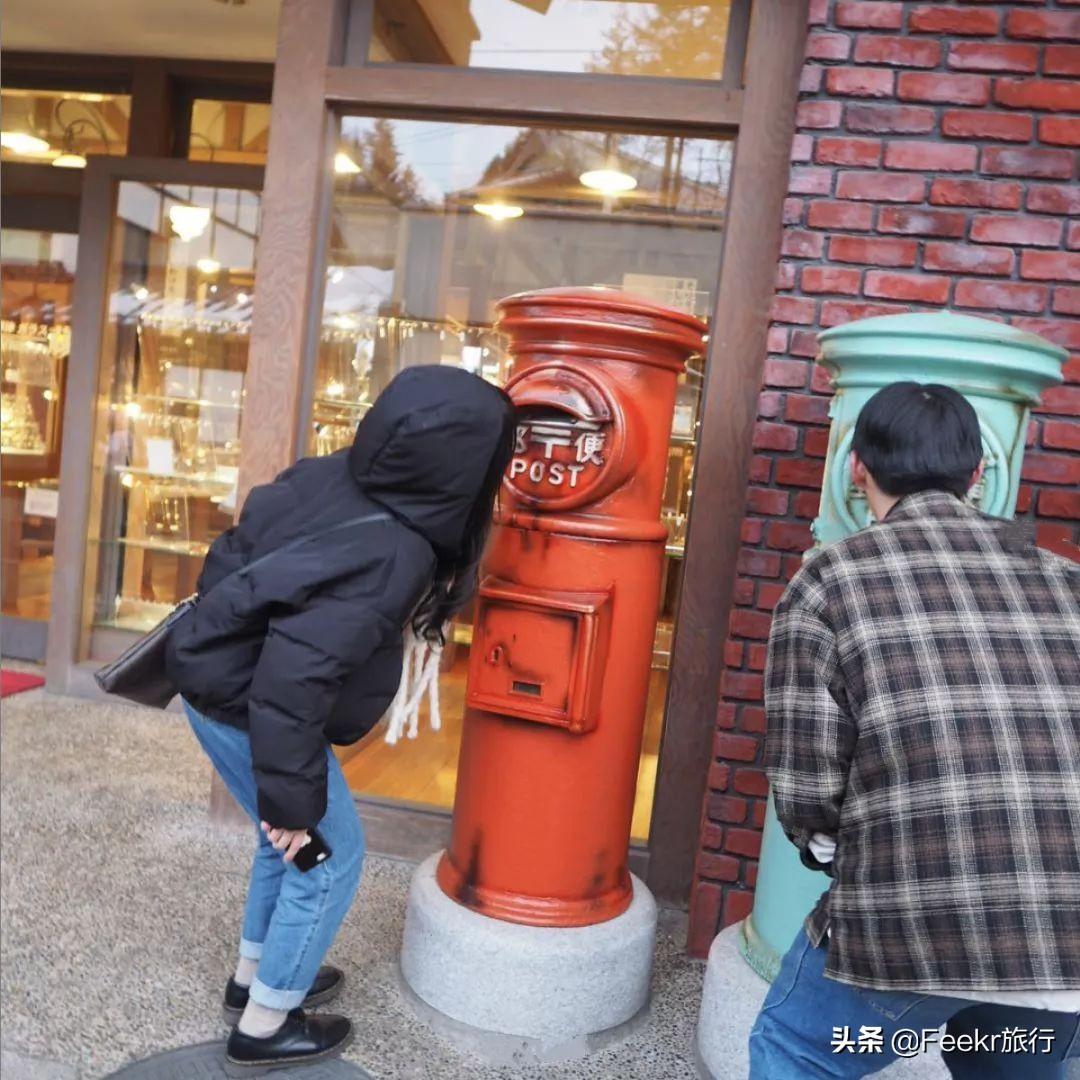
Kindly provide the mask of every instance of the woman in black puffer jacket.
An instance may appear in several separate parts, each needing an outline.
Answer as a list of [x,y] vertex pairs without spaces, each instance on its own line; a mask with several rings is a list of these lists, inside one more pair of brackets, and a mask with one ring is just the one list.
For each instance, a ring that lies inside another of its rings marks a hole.
[[[182,693],[193,730],[228,788],[261,829],[245,911],[237,971],[226,988],[225,1011],[238,1022],[227,1044],[228,1067],[234,1074],[328,1055],[345,1047],[352,1027],[342,1016],[305,1016],[299,1006],[325,1002],[340,990],[343,974],[320,963],[356,891],[363,855],[363,836],[354,804],[330,744],[353,744],[375,725],[396,693],[401,675],[403,630],[410,619],[417,635],[439,641],[445,622],[472,596],[492,507],[513,447],[514,409],[505,393],[459,368],[413,367],[396,376],[359,425],[353,447],[329,457],[303,460],[248,497],[238,524],[212,544],[199,584],[200,603],[170,636],[168,670]],[[332,854],[304,874],[292,862],[314,829]]]

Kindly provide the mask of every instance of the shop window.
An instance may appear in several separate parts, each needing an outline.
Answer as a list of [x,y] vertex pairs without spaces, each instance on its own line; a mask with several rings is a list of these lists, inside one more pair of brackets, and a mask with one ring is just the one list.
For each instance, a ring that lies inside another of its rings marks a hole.
[[[516,292],[563,285],[611,285],[707,319],[715,297],[733,146],[731,141],[591,131],[345,117],[337,157],[322,333],[316,366],[307,451],[329,454],[351,443],[358,420],[394,374],[412,363],[461,365],[498,384],[508,376],[508,359],[493,325],[496,300]],[[405,753],[383,744],[381,731],[374,732],[344,764],[353,787],[366,794],[448,807],[452,804],[472,612],[456,622],[444,659],[442,732],[429,732]],[[670,533],[662,605],[657,624],[648,719],[633,832],[640,839],[648,832],[689,501],[702,373],[699,359],[681,380],[674,421],[664,515]]]
[[127,150],[130,104],[129,96],[100,93],[4,89],[0,94],[0,161],[46,164],[66,168],[84,168],[87,154],[125,155]]
[[661,0],[655,3],[596,0],[377,0],[369,56],[373,62],[411,62],[471,67],[718,80],[722,74],[732,0]]
[[88,574],[94,586],[87,624],[143,631],[158,622],[179,600],[192,593],[210,542],[233,523],[239,456],[239,434],[247,360],[256,238],[259,224],[259,196],[248,190],[121,182],[110,244],[107,317],[101,345],[101,378],[94,451]]
[[271,106],[266,103],[196,99],[192,106],[188,158],[193,160],[262,165],[266,162]]
[[66,365],[70,349],[70,318],[77,248],[76,235],[4,228],[2,235],[2,324],[0,328],[2,379],[2,407],[0,411],[0,445],[2,449],[2,608],[3,614],[46,621],[49,615],[58,496],[61,433]]

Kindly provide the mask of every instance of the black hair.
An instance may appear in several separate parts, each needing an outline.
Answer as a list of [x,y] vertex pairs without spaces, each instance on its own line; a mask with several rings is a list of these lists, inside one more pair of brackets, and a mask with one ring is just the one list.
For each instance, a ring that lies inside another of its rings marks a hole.
[[434,644],[444,642],[443,627],[471,599],[477,588],[480,564],[491,527],[493,510],[502,484],[503,476],[512,458],[515,442],[516,408],[507,394],[499,388],[492,386],[503,400],[504,408],[501,430],[486,473],[478,492],[466,525],[461,546],[456,554],[439,556],[432,585],[413,616],[413,631],[420,637]]
[[863,407],[855,426],[852,448],[883,492],[892,496],[901,496],[927,490],[942,490],[964,498],[983,455],[979,421],[973,406],[957,391],[941,384],[921,384],[909,381],[893,383],[876,392]]

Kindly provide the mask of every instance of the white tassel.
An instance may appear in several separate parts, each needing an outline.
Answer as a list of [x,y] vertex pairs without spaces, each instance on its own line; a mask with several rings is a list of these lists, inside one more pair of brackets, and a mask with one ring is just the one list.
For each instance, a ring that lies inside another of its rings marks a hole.
[[426,693],[429,704],[429,720],[432,731],[440,731],[441,719],[439,700],[439,674],[442,651],[442,644],[433,644],[417,636],[410,625],[403,635],[403,658],[401,682],[387,713],[388,720],[385,741],[392,745],[396,744],[404,733],[408,739],[416,739],[418,732],[420,708]]

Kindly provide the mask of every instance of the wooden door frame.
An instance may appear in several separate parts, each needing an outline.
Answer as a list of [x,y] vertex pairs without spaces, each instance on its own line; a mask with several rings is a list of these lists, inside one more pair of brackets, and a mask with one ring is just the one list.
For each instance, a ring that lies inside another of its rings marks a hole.
[[[93,449],[100,408],[101,343],[108,312],[109,265],[118,187],[124,181],[262,190],[262,167],[187,161],[182,159],[91,156],[83,173],[79,236],[79,258],[72,313],[72,336],[63,427],[63,452],[60,471],[60,505],[55,540],[53,589],[46,658],[46,682],[50,692],[98,696],[91,674],[95,664],[80,657],[81,644],[89,628],[85,615],[88,586],[86,570],[93,475]],[[135,639],[136,634],[116,636],[117,647]]]
[[[241,494],[291,464],[299,448],[305,388],[313,367],[321,305],[337,118],[341,111],[407,117],[594,127],[679,134],[738,136],[708,362],[692,510],[649,845],[632,849],[632,866],[664,902],[685,903],[690,891],[719,693],[722,650],[730,609],[751,445],[779,247],[798,82],[807,27],[807,0],[753,0],[735,0],[725,79],[710,82],[458,68],[419,64],[368,64],[366,57],[375,0],[284,0],[281,16],[249,366],[249,397],[242,441]],[[440,846],[446,816],[403,808],[388,815],[387,831]]]

